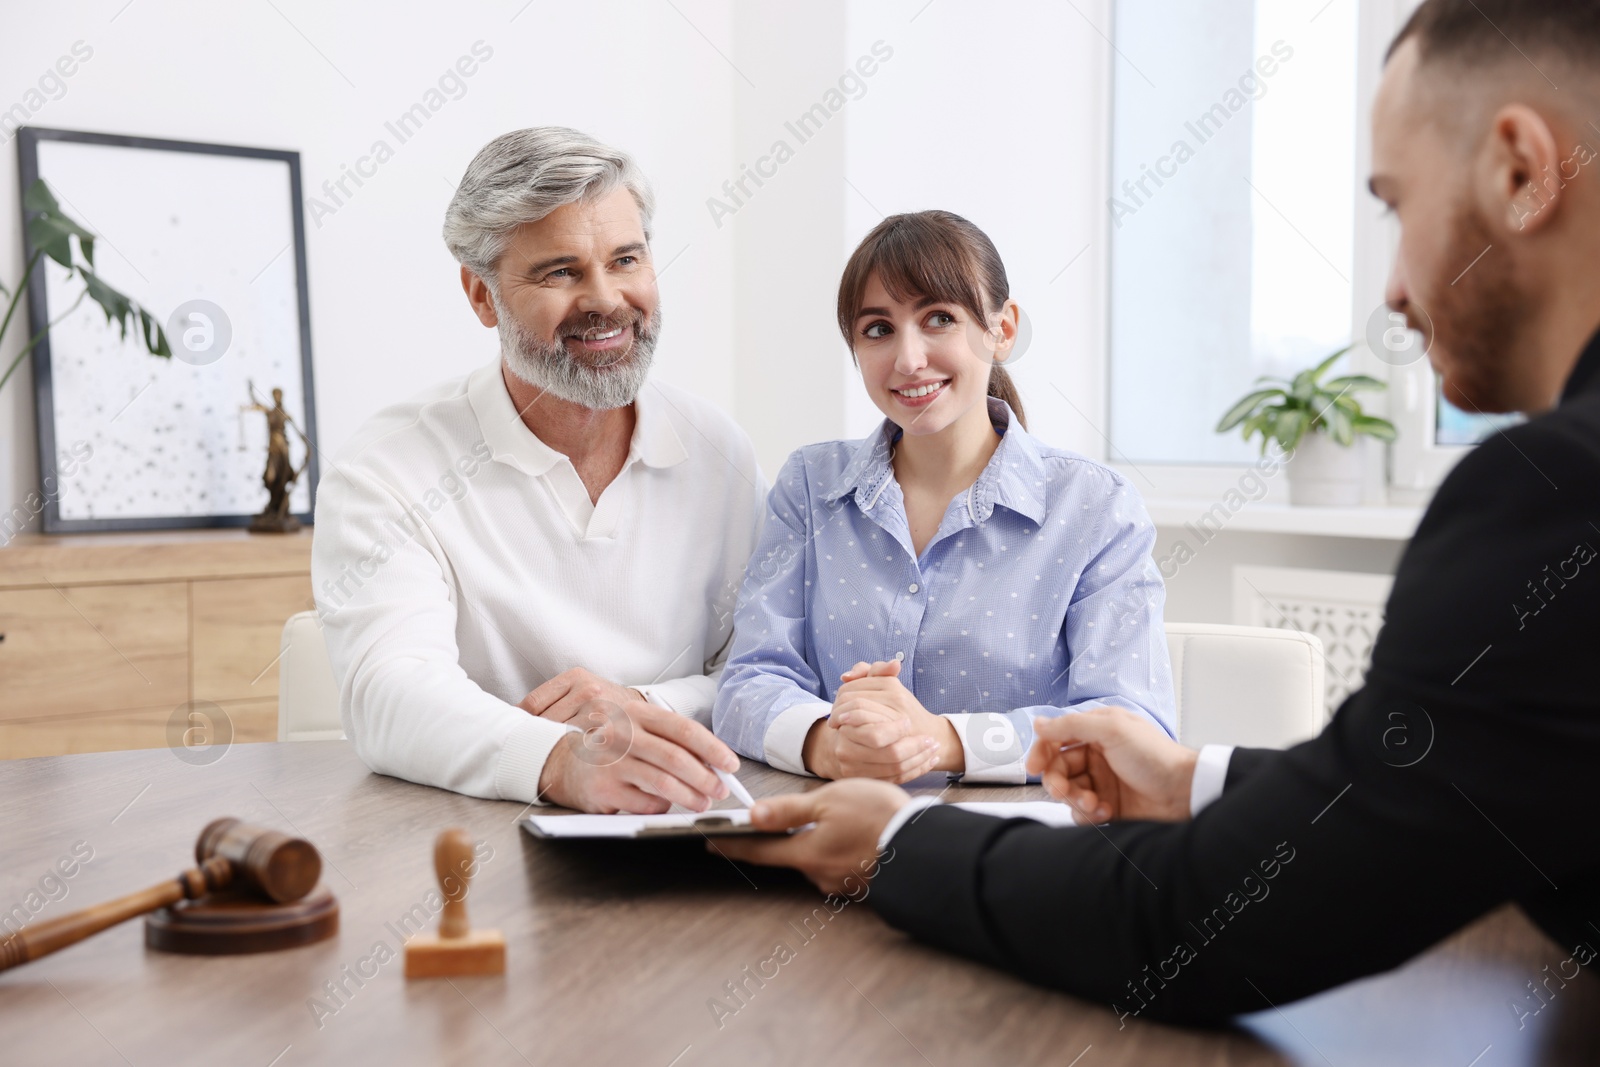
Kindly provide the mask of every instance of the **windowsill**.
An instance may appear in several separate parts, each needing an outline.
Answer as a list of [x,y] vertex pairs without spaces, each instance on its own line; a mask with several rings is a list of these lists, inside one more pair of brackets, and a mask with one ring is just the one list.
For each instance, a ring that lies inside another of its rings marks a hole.
[[1418,506],[1313,507],[1261,502],[1247,503],[1236,512],[1230,513],[1215,499],[1147,498],[1144,504],[1157,527],[1180,529],[1189,524],[1197,524],[1201,517],[1212,511],[1212,518],[1202,528],[1210,532],[1247,532],[1389,540],[1407,540],[1414,533],[1424,509]]

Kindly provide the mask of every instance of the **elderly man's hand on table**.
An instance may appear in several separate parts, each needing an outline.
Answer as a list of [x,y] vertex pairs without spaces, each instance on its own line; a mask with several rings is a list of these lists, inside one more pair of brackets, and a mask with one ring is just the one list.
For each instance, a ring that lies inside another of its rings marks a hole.
[[[586,812],[660,814],[676,803],[692,811],[703,811],[730,792],[707,764],[732,772],[740,766],[737,755],[702,725],[645,700],[636,691],[614,687],[620,694],[587,697],[563,720],[578,729],[559,740],[545,762],[539,781],[540,795],[547,801]],[[566,698],[557,696],[549,706],[554,707]]]
[[548,680],[530,692],[518,705],[532,714],[558,722],[569,722],[577,716],[584,705],[592,700],[605,700],[620,706],[643,697],[639,691],[621,686],[582,668],[571,668]]
[[1148,719],[1122,708],[1104,707],[1034,721],[1036,739],[1027,757],[1026,771],[1040,776],[1049,794],[1069,804],[1088,823],[1131,819],[1181,821],[1190,817],[1190,796],[1198,752],[1174,741]]
[[763,798],[751,809],[753,826],[773,832],[815,824],[790,836],[778,838],[719,837],[714,849],[729,857],[760,865],[795,867],[824,892],[853,895],[875,874],[878,863],[877,840],[892,817],[912,798],[901,789],[882,781],[852,779],[829,784],[808,792]]

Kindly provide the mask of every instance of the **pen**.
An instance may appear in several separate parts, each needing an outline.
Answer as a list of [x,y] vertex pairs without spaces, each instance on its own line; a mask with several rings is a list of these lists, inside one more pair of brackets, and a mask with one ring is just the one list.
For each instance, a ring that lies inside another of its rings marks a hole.
[[736,777],[729,772],[719,768],[711,767],[714,772],[728,787],[732,795],[742,802],[747,808],[753,806],[754,798]]

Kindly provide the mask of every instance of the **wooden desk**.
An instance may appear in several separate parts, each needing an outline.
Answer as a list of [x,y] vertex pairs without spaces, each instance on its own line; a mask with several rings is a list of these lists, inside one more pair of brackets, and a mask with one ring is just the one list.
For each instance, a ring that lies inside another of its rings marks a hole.
[[[145,950],[140,923],[131,923],[0,977],[1,1062],[36,1065],[560,1064],[910,1064],[1322,1064],[1435,1063],[1477,1067],[1600,1061],[1600,981],[1575,979],[1520,1032],[1507,1002],[1526,993],[1524,983],[1568,957],[1512,910],[1497,912],[1399,971],[1212,1033],[1131,1021],[1120,1033],[1113,1013],[911,942],[858,903],[831,916],[813,889],[790,873],[744,869],[683,842],[603,846],[536,841],[516,827],[521,805],[475,800],[370,774],[345,742],[236,745],[214,764],[193,767],[164,750],[46,757],[0,764],[0,818],[5,840],[0,909],[19,903],[79,841],[94,855],[36,916],[49,917],[153,883],[187,866],[199,828],[224,813],[300,832],[322,848],[328,881],[342,903],[342,931],[335,940],[286,952],[230,958],[181,957]],[[461,824],[494,849],[472,885],[473,924],[504,930],[510,955],[505,977],[404,982],[395,925],[434,889],[430,851],[437,830]],[[810,783],[751,764],[740,774],[757,794],[787,791]],[[781,941],[793,956],[759,987],[752,978],[742,1007],[727,991],[769,959]],[[949,798],[1028,799],[1038,790],[966,788]],[[708,1002],[740,1007],[718,1024]]]

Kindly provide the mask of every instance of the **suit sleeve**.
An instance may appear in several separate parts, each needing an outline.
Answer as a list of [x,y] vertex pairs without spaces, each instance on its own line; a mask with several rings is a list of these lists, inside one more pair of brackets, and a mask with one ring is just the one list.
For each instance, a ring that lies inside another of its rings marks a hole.
[[1236,747],[1229,761],[1223,790],[1231,789],[1247,779],[1254,773],[1280,754],[1278,750],[1268,749]]
[[1321,736],[1283,752],[1238,751],[1222,796],[1189,822],[1057,828],[945,808],[930,809],[894,836],[871,888],[874,905],[890,923],[936,945],[986,961],[1038,983],[1111,1004],[1122,1015],[1190,1022],[1216,1020],[1281,1004],[1396,965],[1502,902],[1537,899],[1550,913],[1570,914],[1581,905],[1593,848],[1582,846],[1599,812],[1590,769],[1597,747],[1590,647],[1600,623],[1600,526],[1600,465],[1592,451],[1538,421],[1486,442],[1461,463],[1440,491],[1402,560],[1365,688],[1348,698]]

